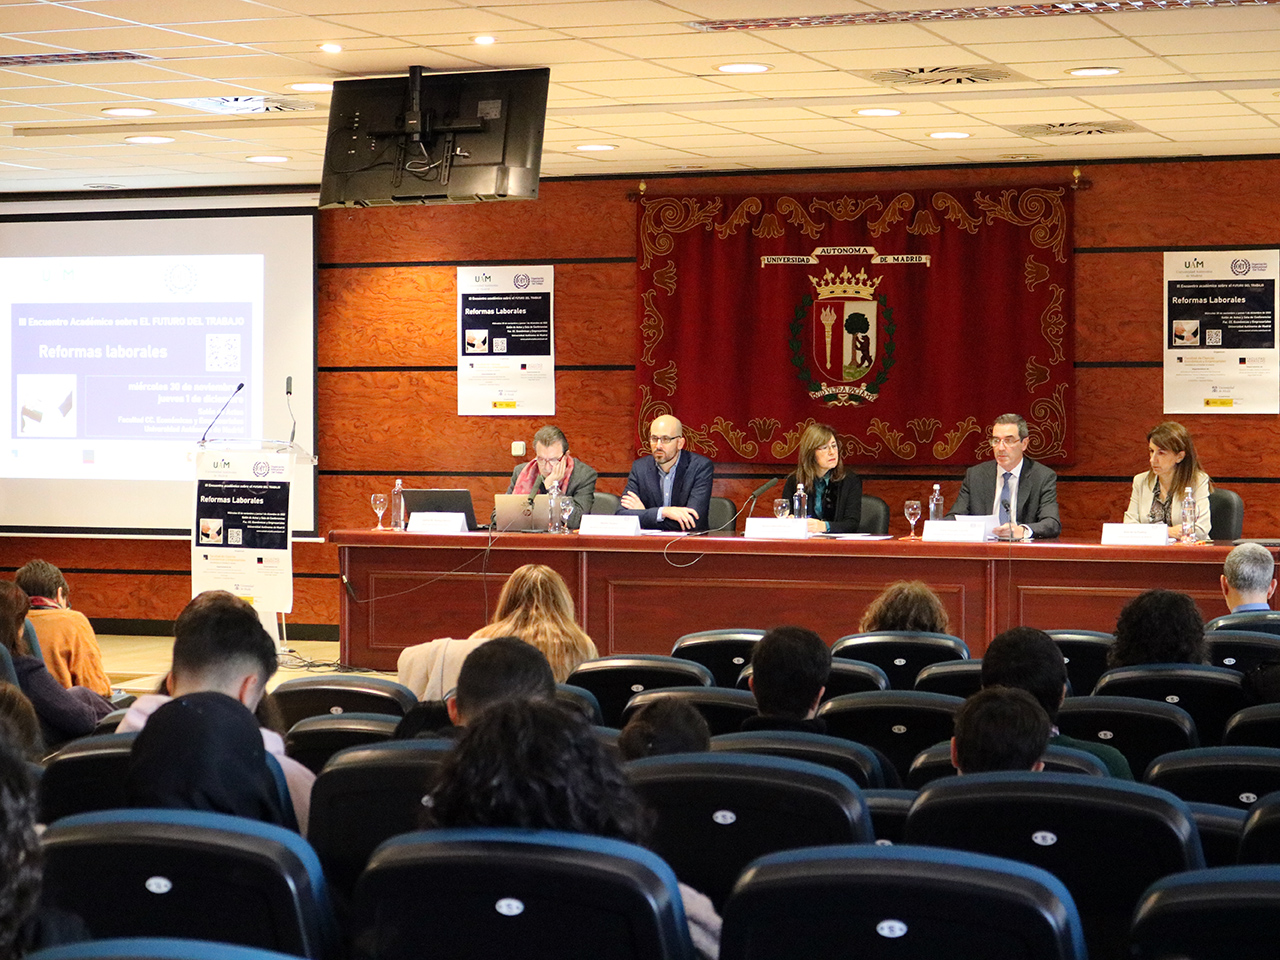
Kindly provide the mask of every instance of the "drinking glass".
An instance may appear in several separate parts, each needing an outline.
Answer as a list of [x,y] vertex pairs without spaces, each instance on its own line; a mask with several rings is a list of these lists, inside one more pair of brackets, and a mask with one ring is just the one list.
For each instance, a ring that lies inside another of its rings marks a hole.
[[377,525],[372,529],[379,530],[387,529],[382,524],[382,518],[387,506],[387,495],[380,493],[376,493],[371,496],[370,500],[372,508],[376,514],[378,519]]
[[570,532],[569,521],[571,515],[574,507],[574,502],[572,498],[566,496],[561,499],[560,506],[560,511],[563,524],[560,532],[568,534]]
[[775,498],[773,508],[775,517],[780,519],[785,518],[790,514],[790,502],[785,498]]
[[909,500],[905,502],[904,514],[911,526],[911,533],[908,539],[916,539],[914,529],[921,516],[921,502],[917,500]]

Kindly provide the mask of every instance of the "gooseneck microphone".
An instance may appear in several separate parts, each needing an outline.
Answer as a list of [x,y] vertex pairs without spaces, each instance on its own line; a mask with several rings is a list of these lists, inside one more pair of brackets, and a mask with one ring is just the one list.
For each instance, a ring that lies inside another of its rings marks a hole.
[[289,443],[292,445],[295,439],[296,433],[296,418],[291,409],[292,381],[292,377],[287,375],[286,382],[286,405],[291,418],[292,424]]
[[[1001,506],[1005,513],[1011,517],[1010,524],[1011,528],[1013,526],[1012,519],[1011,505],[1009,499],[1001,500]],[[1013,531],[1010,529],[1007,534],[1007,538],[1011,541],[1014,539]]]
[[245,384],[241,381],[237,386],[233,392],[227,399],[225,403],[206,428],[204,434],[199,442],[200,445],[204,445],[211,429],[216,423],[230,403],[240,391],[244,388]]
[[783,477],[776,477],[767,481],[750,494],[748,501],[756,500],[769,489],[778,483],[782,481]]

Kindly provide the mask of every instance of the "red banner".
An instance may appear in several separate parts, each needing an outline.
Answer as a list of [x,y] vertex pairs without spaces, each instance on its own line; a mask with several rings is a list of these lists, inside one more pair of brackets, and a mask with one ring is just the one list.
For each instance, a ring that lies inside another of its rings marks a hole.
[[1008,412],[1022,413],[1031,428],[1030,457],[1053,464],[1072,462],[1071,396],[1073,387],[1071,190],[1061,186],[995,190],[926,190],[847,194],[665,197],[641,200],[638,225],[640,350],[637,426],[641,439],[654,416],[671,413],[683,420],[688,446],[721,462],[793,462],[800,433],[812,422],[829,422],[837,430],[845,460],[852,463],[963,464],[991,455],[984,437],[995,416]]

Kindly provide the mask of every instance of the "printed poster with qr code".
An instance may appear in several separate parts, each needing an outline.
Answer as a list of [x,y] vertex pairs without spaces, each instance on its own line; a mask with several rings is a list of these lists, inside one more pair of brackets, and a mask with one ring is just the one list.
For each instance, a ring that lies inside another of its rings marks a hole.
[[555,414],[554,295],[554,266],[459,267],[457,271],[458,303],[457,359],[458,365],[458,414],[488,416],[551,416]]
[[292,480],[293,458],[289,453],[268,452],[260,449],[201,450],[196,459],[197,472],[194,526],[192,536],[192,595],[211,589],[226,590],[249,600],[261,610],[291,612],[293,604],[290,531],[288,521],[290,485]]
[[1280,413],[1280,360],[1277,348],[1277,284],[1280,279],[1280,250],[1256,250],[1164,252],[1164,414],[1241,414]]

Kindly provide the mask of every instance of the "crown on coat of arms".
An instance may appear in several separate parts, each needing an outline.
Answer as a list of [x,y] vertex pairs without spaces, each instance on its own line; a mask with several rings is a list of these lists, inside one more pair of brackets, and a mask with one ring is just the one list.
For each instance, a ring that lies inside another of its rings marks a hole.
[[838,298],[870,300],[874,299],[882,277],[869,278],[863,268],[855,275],[851,275],[846,265],[838,276],[833,274],[828,268],[820,279],[810,274],[809,278],[815,289],[818,300]]

